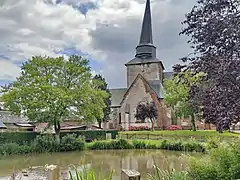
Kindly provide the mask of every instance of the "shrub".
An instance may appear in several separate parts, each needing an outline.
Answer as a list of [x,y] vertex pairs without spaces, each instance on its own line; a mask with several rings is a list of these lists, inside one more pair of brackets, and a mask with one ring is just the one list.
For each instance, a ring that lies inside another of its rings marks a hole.
[[188,151],[192,152],[193,151],[200,152],[204,152],[206,150],[205,146],[201,143],[193,141],[185,142],[179,141],[175,141],[163,140],[160,144],[159,148],[162,149],[168,150],[181,151]]
[[59,151],[60,143],[58,138],[54,135],[41,135],[37,136],[32,145],[33,145],[36,152],[55,152]]
[[83,150],[85,146],[85,141],[84,137],[79,136],[78,138],[76,134],[67,134],[66,136],[62,137],[62,139],[60,141],[60,151],[70,151]]
[[120,140],[104,141],[96,141],[89,144],[88,147],[90,149],[95,150],[112,149],[130,149],[134,148],[132,144],[130,144],[127,140],[123,139],[118,139]]
[[[0,144],[11,143],[16,143],[20,145],[31,144],[40,134],[36,132],[1,132],[0,135]],[[69,134],[75,134],[78,136],[84,136],[87,141],[100,140],[105,140],[106,138],[106,133],[110,133],[112,134],[112,138],[115,139],[118,133],[118,131],[116,130],[83,130],[81,131],[77,131],[61,132],[60,135],[61,138]],[[41,135],[44,136],[46,135]]]
[[78,136],[84,136],[86,141],[103,140],[107,139],[106,138],[106,133],[111,133],[112,135],[112,139],[116,139],[116,137],[118,133],[118,131],[114,130],[81,130],[83,131],[79,131],[61,132],[60,135],[61,139],[62,137],[67,135],[68,134],[76,134]]
[[234,146],[230,145],[224,145],[222,144],[218,146],[220,147],[211,150],[209,157],[202,159],[190,158],[189,161],[189,166],[188,173],[190,178],[192,179],[205,180],[205,179],[218,180],[239,179],[240,177],[240,151],[239,147]]
[[27,145],[23,145],[19,146],[18,144],[14,143],[8,143],[0,145],[0,155],[4,156],[8,155],[21,154],[25,154],[29,153],[34,152],[34,150],[32,146]]
[[35,132],[1,132],[0,135],[0,144],[11,143],[16,143],[21,145],[25,144],[29,144],[34,141],[34,140],[39,134]]
[[147,148],[147,144],[143,141],[135,140],[134,139],[132,143],[135,149],[146,149]]

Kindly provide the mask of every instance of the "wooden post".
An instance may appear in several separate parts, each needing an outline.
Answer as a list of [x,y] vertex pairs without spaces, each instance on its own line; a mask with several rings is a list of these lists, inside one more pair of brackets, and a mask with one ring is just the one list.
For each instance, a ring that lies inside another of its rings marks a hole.
[[122,169],[121,174],[121,180],[140,180],[140,173],[138,171],[134,170]]

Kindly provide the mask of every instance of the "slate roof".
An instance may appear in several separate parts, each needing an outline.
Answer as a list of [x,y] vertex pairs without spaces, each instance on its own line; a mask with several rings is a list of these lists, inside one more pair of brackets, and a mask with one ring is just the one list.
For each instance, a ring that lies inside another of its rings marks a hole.
[[22,117],[14,115],[13,115],[8,111],[0,111],[0,121],[5,124],[8,123],[27,123],[28,121],[29,120],[25,117]]
[[141,59],[143,58],[134,57],[136,58],[134,58],[127,63],[126,62],[125,66],[132,65],[142,64],[155,63],[161,63],[161,64],[164,70],[164,67],[162,61],[158,60],[160,59],[154,58],[155,59],[151,58],[152,57]]
[[154,91],[158,97],[158,98],[162,98],[160,99],[164,98],[164,91],[163,86],[160,80],[149,80],[148,82],[150,86]]
[[120,105],[121,100],[122,102],[123,97],[127,90],[127,88],[120,88],[118,89],[110,89],[111,97],[112,105],[110,106],[115,107],[119,107]]
[[174,72],[163,72],[163,78],[165,79],[169,79],[173,78],[174,74]]
[[7,127],[3,124],[4,123],[0,121],[0,129],[6,129]]

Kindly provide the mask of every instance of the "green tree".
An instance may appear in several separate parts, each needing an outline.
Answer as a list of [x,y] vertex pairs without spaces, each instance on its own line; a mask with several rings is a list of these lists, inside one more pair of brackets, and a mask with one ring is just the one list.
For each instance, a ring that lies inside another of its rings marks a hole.
[[182,117],[187,117],[191,116],[192,129],[196,132],[195,116],[199,111],[199,107],[192,103],[191,103],[189,99],[190,87],[196,85],[204,74],[202,73],[194,74],[194,73],[190,71],[186,71],[180,73],[176,76],[169,80],[165,80],[164,82],[164,86],[166,93],[165,98],[164,98],[166,105],[171,106],[173,118]]
[[105,107],[103,111],[104,112],[104,116],[102,118],[101,116],[97,118],[98,124],[99,124],[99,128],[101,128],[102,121],[103,122],[107,122],[105,121],[109,120],[109,116],[111,112],[111,94],[108,88],[108,86],[104,77],[101,76],[103,75],[97,74],[99,75],[95,75],[94,79],[99,81],[102,82],[99,87],[99,88],[104,91],[109,95],[104,99],[105,105]]
[[80,56],[71,56],[67,59],[60,57],[55,58],[36,56],[23,64],[21,74],[16,81],[11,84],[11,88],[3,94],[2,98],[1,98],[4,103],[5,108],[14,114],[27,116],[30,121],[39,122],[46,122],[50,125],[54,125],[55,131],[58,135],[60,131],[60,122],[71,119],[78,120],[84,122],[91,122],[96,121],[96,117],[104,117],[103,111],[105,104],[104,100],[108,96],[106,92],[99,89],[101,82],[93,80],[88,60],[84,59]]

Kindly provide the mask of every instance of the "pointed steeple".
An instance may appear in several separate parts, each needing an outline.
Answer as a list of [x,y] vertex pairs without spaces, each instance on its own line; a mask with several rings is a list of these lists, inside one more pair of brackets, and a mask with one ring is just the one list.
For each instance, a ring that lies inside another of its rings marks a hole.
[[141,34],[140,38],[139,45],[142,44],[153,44],[152,35],[152,30],[151,17],[150,0],[147,0],[146,2],[145,13],[143,19]]
[[145,11],[143,19],[141,34],[139,43],[137,47],[136,48],[136,54],[135,56],[142,59],[145,58],[156,58],[156,48],[153,44],[152,31],[151,14],[150,0],[146,0],[146,4]]

